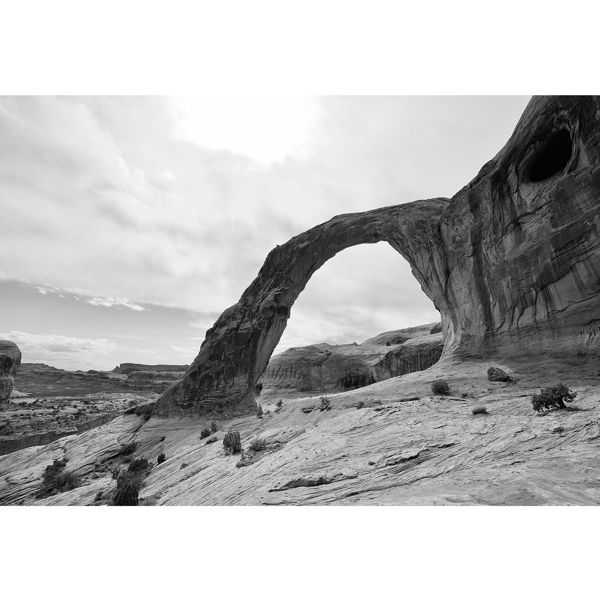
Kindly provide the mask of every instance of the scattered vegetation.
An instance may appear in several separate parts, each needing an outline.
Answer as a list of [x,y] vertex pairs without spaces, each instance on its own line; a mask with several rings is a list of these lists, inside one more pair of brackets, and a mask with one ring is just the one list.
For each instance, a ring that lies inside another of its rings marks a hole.
[[75,489],[79,484],[78,478],[74,475],[72,471],[64,471],[68,460],[66,458],[62,459],[55,459],[52,464],[47,466],[43,474],[43,479],[41,496],[45,496],[70,490]]
[[320,404],[319,409],[322,411],[326,411],[331,409],[331,403],[330,399],[326,396],[324,396],[320,398]]
[[265,450],[267,446],[265,439],[261,437],[257,437],[252,440],[249,446],[249,449],[254,452],[259,452]]
[[162,464],[166,459],[165,453],[163,452],[159,454],[157,458],[157,464]]
[[201,431],[200,436],[200,440],[204,439],[210,436],[211,434],[211,430],[208,428],[203,428]]
[[217,438],[216,437],[212,437],[214,438],[211,438],[206,441],[206,445],[211,444],[217,442]]
[[572,390],[562,383],[559,383],[555,385],[541,389],[540,394],[533,395],[531,402],[534,409],[538,412],[547,411],[554,408],[559,409],[567,409],[565,402],[571,403],[576,397],[577,393]]
[[136,449],[137,448],[137,444],[135,442],[131,442],[122,446],[119,451],[119,455],[129,455],[133,453]]
[[217,432],[218,428],[217,429],[217,424],[213,421],[212,420],[210,427],[211,432],[213,433]]
[[151,469],[151,465],[146,458],[141,457],[136,459],[132,460],[128,467],[128,472],[139,473],[144,473]]
[[263,409],[261,404],[258,404],[257,407],[257,418],[262,419],[263,417]]
[[356,405],[356,409],[361,409],[365,407],[365,402],[361,400]]
[[276,407],[277,411],[281,410],[281,409],[283,405],[283,402],[280,398],[276,403]]
[[337,380],[337,385],[344,389],[354,389],[370,385],[375,382],[374,381],[373,375],[369,372],[352,371],[345,374]]
[[138,416],[142,416],[146,421],[150,419],[152,415],[154,408],[154,403],[150,403],[139,406],[135,409],[135,414]]
[[139,491],[141,483],[141,476],[139,472],[132,472],[128,470],[120,473],[117,480],[117,489],[113,501],[113,505],[118,506],[137,506],[139,502]]
[[477,407],[473,407],[471,412],[472,412],[473,415],[485,414],[489,414],[486,407],[484,406],[475,406]]
[[449,395],[451,390],[449,383],[443,379],[439,379],[432,382],[431,387],[432,393],[436,395]]
[[231,431],[226,433],[223,439],[223,445],[227,454],[234,454],[241,453],[242,449],[241,439],[239,431]]

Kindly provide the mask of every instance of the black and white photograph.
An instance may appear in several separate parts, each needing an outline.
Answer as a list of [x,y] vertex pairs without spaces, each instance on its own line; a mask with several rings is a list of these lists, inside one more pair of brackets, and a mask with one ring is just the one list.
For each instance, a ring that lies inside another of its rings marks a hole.
[[[294,583],[286,572],[276,594],[247,590],[245,597],[322,597],[355,597],[331,582],[308,584],[313,569],[325,569],[328,546],[333,525],[357,532],[340,552],[366,553],[380,542],[360,536],[389,533],[406,553],[413,535],[417,555],[462,554],[446,545],[471,534],[503,553],[499,538],[541,541],[533,529],[541,522],[544,536],[597,523],[600,500],[600,94],[596,73],[588,70],[589,86],[539,83],[551,56],[541,49],[515,87],[497,65],[515,63],[497,44],[463,75],[443,67],[443,47],[423,66],[405,66],[411,55],[396,56],[397,72],[378,68],[376,56],[361,64],[361,36],[350,36],[349,64],[363,70],[363,80],[343,69],[336,50],[334,63],[307,46],[275,68],[262,60],[276,55],[285,31],[301,32],[309,22],[327,44],[337,38],[318,18],[295,19],[281,8],[272,8],[286,25],[263,21],[272,38],[247,63],[243,57],[254,14],[247,4],[232,21],[227,52],[195,53],[192,22],[171,30],[173,54],[145,28],[145,8],[137,5],[141,44],[116,11],[102,10],[107,47],[113,25],[116,45],[131,37],[133,59],[121,53],[118,82],[95,80],[95,69],[109,62],[94,50],[73,72],[68,61],[78,52],[68,41],[45,63],[41,15],[31,31],[33,59],[26,53],[19,83],[0,86],[0,522],[14,521],[21,544],[39,545],[32,522],[48,522],[59,533],[42,535],[48,552],[62,555],[52,538],[77,539],[83,557],[91,545],[107,560],[99,540],[111,530],[126,556],[147,552],[160,571],[160,553],[192,557],[195,549],[159,537],[192,534],[209,557],[244,562],[264,579],[293,550],[306,558]],[[501,577],[480,542],[468,543],[478,558],[464,560],[456,577]],[[572,540],[525,554],[532,570],[579,554]],[[374,585],[372,571],[356,598],[400,593],[413,598],[438,597],[443,591]],[[301,70],[296,57],[323,57],[325,73],[315,86],[289,85]],[[402,80],[405,68],[425,81],[411,88],[362,85],[373,73]],[[183,589],[148,582],[146,597],[188,597]],[[485,34],[475,27],[473,37],[459,35],[470,61]],[[357,85],[352,89],[328,83],[333,63]],[[247,68],[253,60],[266,70],[270,87],[252,81]],[[110,569],[154,571],[146,558],[139,568],[116,556]],[[201,56],[213,64],[212,79],[202,80]],[[67,62],[60,82],[44,67]],[[460,584],[448,597],[470,598],[468,584]],[[170,77],[174,72],[198,87],[175,84]],[[503,39],[513,52],[520,31]],[[487,597],[486,584],[475,585],[476,597]],[[87,575],[75,588],[96,587]],[[89,27],[95,18],[74,8]],[[85,37],[69,25],[69,40]],[[229,578],[233,564],[214,577]],[[308,588],[285,592],[303,580]],[[344,562],[349,575],[362,569]],[[344,21],[341,3],[332,15]],[[27,65],[38,63],[37,81]],[[133,529],[148,526],[143,539]],[[459,90],[444,87],[455,78]]]

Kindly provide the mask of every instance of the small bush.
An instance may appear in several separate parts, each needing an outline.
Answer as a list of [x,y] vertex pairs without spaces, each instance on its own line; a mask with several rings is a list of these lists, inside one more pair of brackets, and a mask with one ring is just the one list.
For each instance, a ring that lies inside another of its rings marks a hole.
[[150,419],[153,413],[154,407],[154,403],[150,403],[139,406],[135,409],[135,416],[142,416],[146,421]]
[[98,491],[94,499],[94,502],[98,502],[102,500],[103,494],[102,490]]
[[166,459],[165,453],[163,452],[164,453],[160,453],[157,458],[157,464],[162,464]]
[[331,406],[331,402],[327,396],[324,396],[320,398],[320,404],[319,408],[321,411],[325,411],[330,410]]
[[532,406],[537,412],[541,412],[544,410],[549,410],[553,408],[562,409],[567,409],[565,402],[572,402],[578,394],[565,385],[560,383],[553,386],[542,388],[539,394],[534,395],[531,400]]
[[137,506],[139,502],[140,474],[135,472],[125,471],[118,476],[116,493],[113,500],[113,505],[118,506]]
[[211,432],[213,433],[217,432],[218,428],[217,429],[217,424],[213,421],[212,420],[210,427]]
[[55,459],[52,465],[47,466],[43,474],[42,495],[49,495],[74,489],[78,486],[78,478],[70,471],[64,471],[68,459]]
[[204,439],[210,436],[211,434],[211,430],[208,428],[203,428],[201,431],[200,436],[200,440]]
[[488,414],[487,408],[484,406],[475,406],[477,407],[473,407],[471,411],[473,415],[486,414]]
[[365,407],[365,402],[361,400],[356,405],[356,409],[361,409]]
[[249,447],[251,451],[255,452],[259,452],[265,450],[267,446],[267,444],[264,438],[258,437],[252,440]]
[[223,445],[227,454],[235,454],[240,453],[242,449],[240,433],[239,431],[232,431],[226,433],[223,439]]
[[128,467],[128,472],[141,473],[145,472],[149,470],[151,466],[149,462],[146,458],[139,458],[132,460]]
[[133,453],[136,449],[138,445],[134,442],[130,443],[126,444],[121,447],[119,453],[121,455],[129,455]]
[[451,390],[450,391],[450,386],[448,382],[443,379],[439,379],[432,382],[431,387],[433,394],[438,395],[449,395]]
[[283,402],[280,398],[276,403],[276,409],[279,410],[281,409],[283,405]]
[[206,441],[206,445],[214,443],[218,441],[216,437],[212,437],[214,438],[211,438]]
[[257,418],[261,419],[263,416],[263,409],[261,404],[258,404],[257,407]]

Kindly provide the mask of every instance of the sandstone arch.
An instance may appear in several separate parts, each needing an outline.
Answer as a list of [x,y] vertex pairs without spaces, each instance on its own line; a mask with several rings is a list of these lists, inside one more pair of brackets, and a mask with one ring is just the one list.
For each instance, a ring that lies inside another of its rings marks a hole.
[[293,304],[311,277],[325,262],[344,249],[355,245],[386,241],[408,260],[415,275],[435,305],[437,288],[431,285],[431,280],[438,281],[441,274],[437,274],[429,252],[438,235],[438,221],[448,203],[447,199],[438,198],[364,212],[338,216],[295,237],[270,252],[256,279],[243,294],[238,303],[225,311],[207,333],[198,356],[182,380],[169,389],[157,404],[156,413],[166,415],[189,413],[227,413],[244,412],[253,406],[252,389],[264,370],[286,326]]
[[291,307],[314,271],[339,251],[357,244],[387,241],[406,258],[423,289],[440,312],[445,336],[444,356],[540,354],[559,354],[586,360],[600,358],[600,146],[600,97],[533,97],[504,148],[482,168],[478,176],[449,200],[440,198],[336,217],[275,248],[268,256],[260,272],[236,305],[226,310],[208,332],[197,357],[183,379],[168,390],[155,405],[157,415],[245,412],[253,407],[251,389],[265,367],[285,327]]

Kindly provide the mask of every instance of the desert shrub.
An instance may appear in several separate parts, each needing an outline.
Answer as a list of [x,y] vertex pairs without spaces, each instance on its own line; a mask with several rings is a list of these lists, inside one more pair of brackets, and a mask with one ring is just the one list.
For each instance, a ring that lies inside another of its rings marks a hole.
[[227,454],[233,454],[240,453],[242,449],[241,440],[239,431],[231,431],[226,433],[223,439],[223,445]]
[[147,459],[142,457],[132,460],[128,467],[128,471],[131,472],[141,473],[150,470],[150,464]]
[[118,477],[117,482],[117,489],[113,501],[113,505],[118,506],[137,506],[139,502],[139,491],[141,478],[138,472],[123,471]]
[[263,387],[263,384],[261,383],[257,383],[254,387],[254,391],[255,395],[260,395],[262,391]]
[[102,500],[103,494],[102,490],[98,491],[94,499],[94,502],[98,502]]
[[257,437],[252,440],[249,447],[251,451],[255,452],[259,452],[265,450],[267,446],[265,439],[260,437]]
[[217,432],[218,428],[217,429],[217,424],[213,421],[212,420],[210,427],[211,432],[213,433]]
[[540,389],[540,394],[534,395],[531,400],[532,406],[537,412],[541,412],[544,410],[549,410],[553,408],[566,409],[565,402],[572,402],[578,394],[561,383],[556,384],[556,385]]
[[163,452],[164,453],[160,453],[157,458],[157,464],[162,464],[166,459],[165,453]]
[[52,464],[46,467],[43,474],[42,495],[48,495],[73,489],[78,486],[78,478],[70,471],[64,471],[68,459],[55,459]]
[[212,437],[214,438],[211,438],[206,441],[206,445],[214,443],[218,441],[216,437]]
[[201,430],[200,437],[201,440],[206,438],[210,436],[211,434],[211,430],[208,428],[204,428]]
[[484,406],[475,406],[477,407],[473,407],[471,411],[473,415],[484,414],[488,414],[487,408]]
[[258,404],[257,407],[257,416],[259,419],[263,417],[263,409],[261,404]]
[[365,407],[365,402],[361,400],[356,404],[356,408],[359,409],[361,409]]
[[122,446],[119,451],[120,456],[121,455],[128,455],[132,454],[135,450],[137,446],[136,442],[132,442]]
[[280,399],[276,402],[276,406],[277,410],[279,410],[281,409],[283,405],[283,401]]
[[320,398],[320,404],[319,409],[322,411],[330,410],[331,406],[331,402],[327,396],[324,396]]
[[439,379],[432,382],[431,387],[432,392],[436,395],[446,395],[450,394],[450,386],[447,381],[443,379]]

